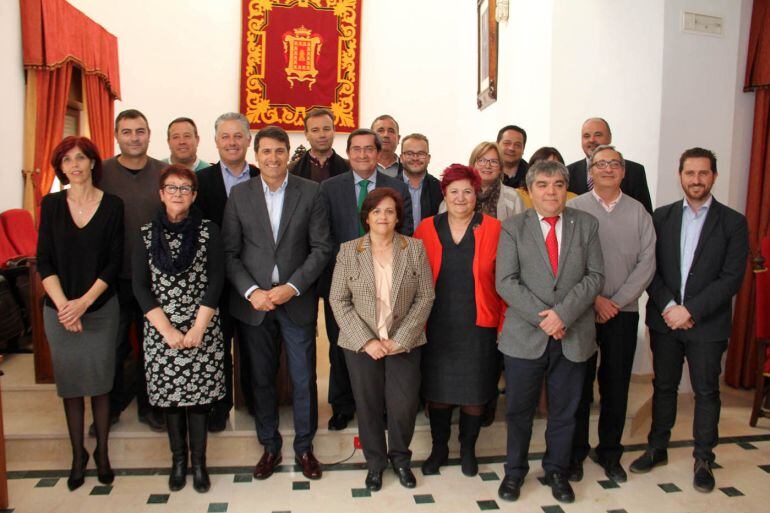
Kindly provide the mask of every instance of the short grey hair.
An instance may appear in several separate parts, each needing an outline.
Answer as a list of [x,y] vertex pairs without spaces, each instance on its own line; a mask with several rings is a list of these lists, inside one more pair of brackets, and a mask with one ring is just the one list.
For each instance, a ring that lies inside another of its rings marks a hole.
[[540,160],[528,168],[525,179],[527,188],[530,191],[532,185],[535,181],[537,175],[544,175],[548,176],[561,175],[564,179],[566,184],[569,185],[569,171],[565,165],[557,161],[547,160]]
[[614,147],[616,146],[610,145],[598,145],[592,152],[590,158],[591,164],[594,164],[595,157],[598,153],[605,150],[609,150],[613,151],[617,153],[622,167],[625,168],[625,161],[623,156],[621,152]]
[[249,122],[245,115],[239,113],[233,112],[229,112],[221,115],[216,119],[215,124],[215,137],[222,122],[229,121],[238,121],[242,126],[245,134],[250,137],[250,131]]

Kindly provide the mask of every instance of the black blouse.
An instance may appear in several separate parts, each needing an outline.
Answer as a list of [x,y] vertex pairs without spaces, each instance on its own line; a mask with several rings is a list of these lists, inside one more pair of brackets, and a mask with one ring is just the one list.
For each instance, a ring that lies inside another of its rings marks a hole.
[[[58,276],[63,292],[68,299],[77,299],[89,290],[98,278],[108,284],[108,288],[86,311],[95,311],[105,304],[114,294],[114,287],[122,262],[124,229],[123,216],[123,202],[119,197],[105,192],[101,201],[90,221],[80,229],[75,223],[68,208],[66,190],[46,195],[43,199],[41,205],[37,255],[37,268],[42,280],[53,275]],[[46,305],[56,308],[50,298],[46,297]]]

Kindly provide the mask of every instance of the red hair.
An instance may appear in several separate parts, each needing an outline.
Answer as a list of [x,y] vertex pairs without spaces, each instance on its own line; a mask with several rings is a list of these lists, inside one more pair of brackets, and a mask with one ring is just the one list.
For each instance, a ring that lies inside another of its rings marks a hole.
[[102,161],[97,148],[91,140],[85,137],[77,136],[68,136],[61,141],[53,150],[51,158],[51,164],[54,169],[56,175],[62,185],[69,185],[69,179],[61,169],[61,165],[65,155],[75,147],[79,148],[86,157],[92,161],[93,165],[91,173],[93,186],[97,186],[102,176]]
[[190,180],[193,191],[197,191],[198,186],[198,182],[196,174],[188,168],[181,165],[176,164],[174,165],[169,165],[162,170],[159,182],[159,188],[163,188],[168,178],[175,175],[181,179]]
[[452,182],[462,180],[468,180],[476,193],[479,194],[481,190],[481,179],[478,171],[470,167],[460,164],[455,163],[446,168],[442,173],[440,185],[441,186],[442,194],[446,195],[446,189]]

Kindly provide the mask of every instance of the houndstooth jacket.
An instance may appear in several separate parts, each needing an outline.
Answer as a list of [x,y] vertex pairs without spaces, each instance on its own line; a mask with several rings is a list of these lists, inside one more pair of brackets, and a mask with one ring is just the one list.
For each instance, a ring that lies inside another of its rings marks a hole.
[[[330,304],[340,329],[338,346],[358,353],[370,339],[377,339],[375,281],[370,238],[368,234],[360,238],[342,244],[336,260],[329,298]],[[435,297],[431,270],[421,241],[395,233],[393,244],[393,282],[391,299],[393,324],[388,330],[391,339],[408,351],[426,343],[425,326]]]

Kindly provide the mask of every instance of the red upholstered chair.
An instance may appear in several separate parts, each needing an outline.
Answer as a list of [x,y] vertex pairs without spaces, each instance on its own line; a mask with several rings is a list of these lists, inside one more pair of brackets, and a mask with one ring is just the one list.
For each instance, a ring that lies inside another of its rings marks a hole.
[[0,269],[7,267],[9,262],[19,259],[21,255],[15,248],[9,239],[2,225],[0,223]]
[[770,273],[767,269],[767,265],[770,264],[770,237],[764,237],[761,242],[761,253],[765,260],[765,268],[760,271],[755,270],[755,334],[757,350],[757,371],[755,383],[755,396],[750,421],[751,427],[756,426],[758,417],[770,417],[770,412],[762,407],[766,394],[766,381],[770,376],[770,348],[767,343],[770,338]]
[[0,214],[0,223],[3,227],[9,239],[19,254],[23,256],[31,257],[36,255],[37,249],[37,232],[31,215],[27,210],[21,209],[11,209]]

